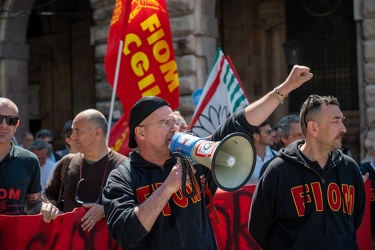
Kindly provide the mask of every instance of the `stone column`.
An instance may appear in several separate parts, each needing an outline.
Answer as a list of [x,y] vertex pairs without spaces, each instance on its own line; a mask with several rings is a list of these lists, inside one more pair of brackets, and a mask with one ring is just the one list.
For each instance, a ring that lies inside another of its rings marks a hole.
[[218,35],[218,25],[215,16],[215,0],[167,0],[169,15],[171,24],[172,36],[174,43],[174,49],[176,57],[179,77],[180,97],[180,105],[179,109],[189,124],[192,115],[195,109],[191,96],[194,90],[198,88],[203,88],[207,77],[208,72],[213,62],[217,47],[216,42]]
[[[287,67],[282,46],[286,39],[285,20],[284,9],[285,9],[283,1],[267,0],[260,2],[259,7],[260,18],[263,22],[263,26],[265,30],[267,39],[267,75],[268,77],[266,85],[267,92],[275,87],[283,81],[286,77]],[[276,112],[274,112],[271,119],[273,124],[274,124],[288,112],[288,99],[286,99],[284,104],[279,106]]]
[[[363,25],[363,38],[364,36],[363,45],[364,73],[365,95],[364,102],[365,100],[365,114],[361,114],[365,116],[366,125],[365,131],[368,131],[365,135],[364,146],[366,149],[366,151],[369,151],[375,141],[375,2],[372,0],[363,0],[362,5],[362,13],[364,18]],[[361,97],[358,99],[363,100]]]
[[20,140],[21,133],[29,129],[29,116],[28,97],[29,94],[28,89],[28,64],[29,54],[28,45],[22,42],[0,41],[0,96],[11,99],[18,107],[19,111],[20,125],[16,134],[17,139]]

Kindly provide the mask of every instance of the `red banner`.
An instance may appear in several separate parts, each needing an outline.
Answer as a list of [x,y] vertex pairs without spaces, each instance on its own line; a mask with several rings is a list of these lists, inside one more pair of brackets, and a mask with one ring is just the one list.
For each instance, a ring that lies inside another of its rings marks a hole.
[[[219,250],[230,250],[234,249],[249,250],[256,250],[261,249],[251,236],[248,230],[248,222],[250,206],[256,185],[252,184],[250,185],[246,185],[242,188],[234,192],[229,192],[218,190],[214,197],[215,204],[221,224],[216,223],[213,217],[211,215],[211,222],[213,226],[219,247]],[[357,238],[359,249],[364,250],[372,249],[371,226],[370,220],[371,184],[370,180],[365,183],[366,195],[366,203],[365,214],[361,225],[357,232]]]
[[114,87],[117,80],[116,93],[123,106],[124,113],[120,120],[112,127],[108,145],[115,150],[126,155],[130,152],[128,145],[128,140],[129,126],[128,121],[130,109],[139,99],[145,96],[158,96],[168,101],[172,109],[177,109],[179,105],[179,87],[177,70],[177,66],[174,53],[168,13],[165,0],[149,1],[116,0],[115,6],[111,21],[107,45],[107,50],[105,60],[105,66],[108,82]]
[[57,250],[67,250],[65,249],[84,250],[88,249],[93,250],[121,250],[121,248],[110,236],[104,219],[100,220],[90,232],[83,231],[81,228],[81,219],[88,209],[85,208],[78,208],[71,212],[60,215],[54,220],[49,223],[44,222],[41,214],[37,215],[28,215],[14,216],[0,215],[0,249],[25,250],[48,250],[52,249]]
[[[88,209],[82,208],[78,208],[71,212],[60,215],[53,221],[46,223],[42,220],[42,215],[30,215],[14,216],[0,215],[0,249],[25,250],[45,250],[49,249],[60,250],[70,249],[79,250],[84,250],[88,249],[93,250],[121,250],[120,246],[110,237],[104,218],[97,223],[91,232],[84,232],[81,228],[81,219]],[[256,242],[252,239],[247,226],[250,206],[254,191],[256,185],[247,185],[242,188],[234,192],[226,192],[218,189],[214,199],[221,224],[217,224],[213,217],[210,218],[214,229],[218,244],[220,250],[226,250],[239,249],[243,250],[252,249],[260,249]],[[357,232],[358,244],[360,250],[372,249],[370,214],[370,199],[371,191],[370,180],[365,184],[366,192],[366,208],[364,217],[361,225]]]

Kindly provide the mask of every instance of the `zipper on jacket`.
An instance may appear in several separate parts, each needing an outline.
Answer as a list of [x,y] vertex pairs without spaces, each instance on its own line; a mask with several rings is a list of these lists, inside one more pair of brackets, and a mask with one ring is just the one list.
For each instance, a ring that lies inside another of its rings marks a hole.
[[[177,215],[177,213],[174,206],[170,205],[171,211],[172,211],[172,215],[174,219],[176,222],[176,230],[178,234],[179,239],[178,239],[180,247],[181,250],[185,249],[183,238],[183,236],[179,219]],[[163,178],[163,183],[166,179],[165,168],[161,168],[161,170]],[[172,198],[168,199],[171,200],[171,199]],[[169,201],[168,202],[169,204]]]

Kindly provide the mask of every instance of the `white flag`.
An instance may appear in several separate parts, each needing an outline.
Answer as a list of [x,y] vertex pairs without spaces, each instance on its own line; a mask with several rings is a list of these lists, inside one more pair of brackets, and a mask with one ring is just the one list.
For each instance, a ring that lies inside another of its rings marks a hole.
[[240,83],[236,77],[229,63],[220,48],[218,48],[215,60],[194,113],[190,127],[192,131],[201,137],[205,137],[211,135],[217,127],[223,123],[229,115],[247,106],[249,103],[244,93],[244,91]]

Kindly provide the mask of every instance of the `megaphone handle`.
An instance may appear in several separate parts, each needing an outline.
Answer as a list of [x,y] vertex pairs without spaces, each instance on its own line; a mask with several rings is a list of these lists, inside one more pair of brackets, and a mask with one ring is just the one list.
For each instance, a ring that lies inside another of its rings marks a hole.
[[[186,156],[185,156],[179,152],[173,152],[172,155],[181,159],[182,175],[182,181],[181,188],[184,195],[188,198],[193,198],[196,194],[196,187],[193,181],[194,175],[188,160],[187,160]],[[189,194],[186,189],[186,172],[187,170],[191,181],[192,191],[193,192]]]

